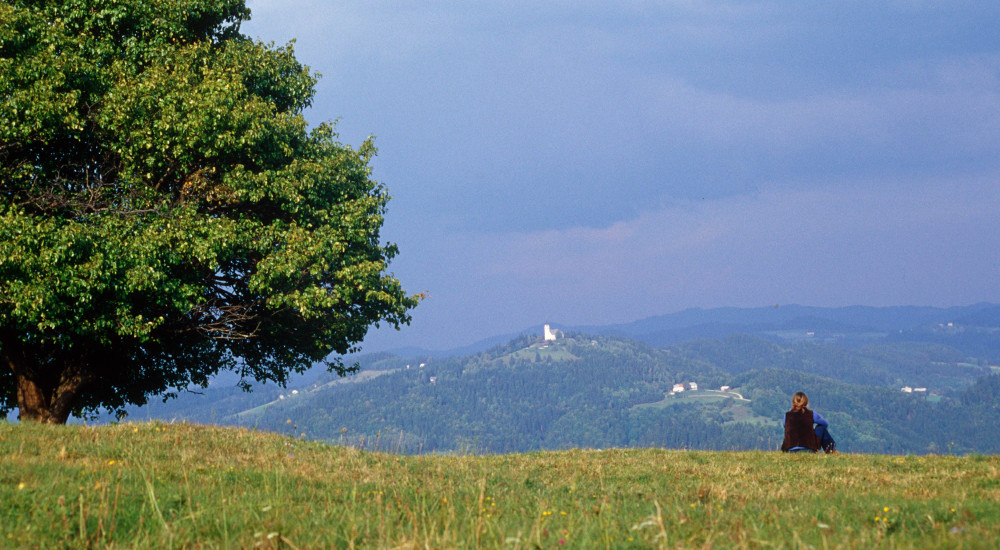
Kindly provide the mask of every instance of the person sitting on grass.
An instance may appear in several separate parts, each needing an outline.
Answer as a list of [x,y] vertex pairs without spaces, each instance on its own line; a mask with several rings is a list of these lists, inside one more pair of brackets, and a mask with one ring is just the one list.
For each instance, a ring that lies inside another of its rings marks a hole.
[[785,414],[785,435],[781,448],[782,452],[800,452],[804,451],[817,452],[822,448],[826,453],[836,453],[836,445],[828,430],[829,423],[820,415],[808,409],[808,398],[804,392],[795,392],[792,401],[792,409]]

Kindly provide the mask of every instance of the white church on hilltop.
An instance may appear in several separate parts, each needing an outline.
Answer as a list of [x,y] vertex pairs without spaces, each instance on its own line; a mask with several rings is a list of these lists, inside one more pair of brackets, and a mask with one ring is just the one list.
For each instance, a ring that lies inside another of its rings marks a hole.
[[544,332],[544,341],[554,341],[560,337],[564,337],[562,331],[555,329],[551,329],[549,324],[545,324],[543,332]]

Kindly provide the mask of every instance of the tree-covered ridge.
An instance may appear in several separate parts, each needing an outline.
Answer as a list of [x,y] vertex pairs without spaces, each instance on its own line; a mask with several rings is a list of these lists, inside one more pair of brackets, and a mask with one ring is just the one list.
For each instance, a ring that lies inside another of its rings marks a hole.
[[[654,447],[724,450],[777,449],[782,437],[781,421],[795,390],[809,393],[813,407],[830,420],[841,450],[879,453],[994,452],[1000,450],[1000,439],[981,432],[998,407],[995,394],[985,389],[1000,384],[1000,377],[953,351],[921,343],[852,350],[808,342],[778,344],[755,336],[696,342],[662,349],[622,338],[567,333],[567,338],[548,343],[530,334],[476,355],[442,359],[397,357],[384,353],[362,361],[363,371],[381,374],[348,384],[331,384],[332,378],[319,378],[293,395],[274,388],[258,401],[258,406],[236,417],[231,405],[191,410],[177,418],[242,424],[337,442],[382,446],[409,452],[471,451],[500,452],[571,448]],[[926,370],[931,373],[927,379],[942,381],[925,394],[902,393],[895,380],[863,375],[865,371],[892,373],[905,380]],[[670,394],[678,382],[686,385],[685,393]],[[688,390],[690,382],[698,383],[698,391]],[[847,381],[836,378],[840,366]],[[717,391],[727,385],[736,393]]]
[[[397,249],[379,239],[388,197],[385,187],[370,178],[374,145],[368,140],[356,150],[341,143],[328,123],[309,129],[302,113],[312,100],[316,78],[295,59],[291,46],[276,47],[251,40],[238,31],[250,13],[242,0],[133,0],[109,1],[0,1],[0,362],[0,411],[18,407],[22,419],[63,422],[69,414],[144,403],[147,395],[202,383],[221,370],[236,370],[245,380],[282,380],[334,354],[349,353],[374,322],[400,326],[416,302],[386,270]],[[329,365],[340,373],[348,369],[335,360]]]

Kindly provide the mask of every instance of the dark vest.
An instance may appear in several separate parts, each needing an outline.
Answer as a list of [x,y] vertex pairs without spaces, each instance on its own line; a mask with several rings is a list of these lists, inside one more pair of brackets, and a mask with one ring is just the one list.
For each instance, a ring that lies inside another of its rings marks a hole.
[[813,428],[814,422],[813,412],[807,409],[796,412],[790,411],[785,414],[785,435],[781,450],[786,451],[795,447],[805,447],[817,451],[820,449],[820,442]]

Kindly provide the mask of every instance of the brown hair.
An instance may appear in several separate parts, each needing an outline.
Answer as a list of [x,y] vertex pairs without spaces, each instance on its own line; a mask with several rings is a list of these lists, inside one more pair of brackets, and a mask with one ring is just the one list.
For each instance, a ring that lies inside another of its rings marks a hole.
[[794,394],[792,400],[792,412],[799,412],[807,409],[809,400],[805,393],[800,391]]

